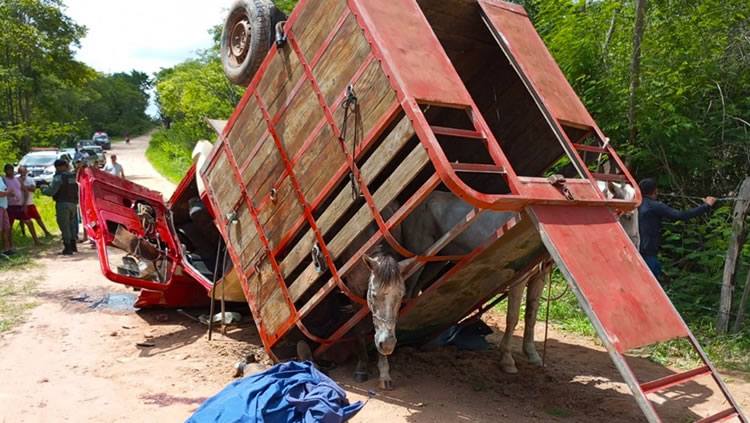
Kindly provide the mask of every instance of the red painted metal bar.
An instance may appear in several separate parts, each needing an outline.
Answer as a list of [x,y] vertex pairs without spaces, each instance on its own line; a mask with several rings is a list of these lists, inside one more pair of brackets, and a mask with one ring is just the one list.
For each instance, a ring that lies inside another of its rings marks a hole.
[[695,422],[696,423],[713,423],[722,422],[730,419],[735,417],[739,417],[738,413],[734,408],[729,408],[713,415],[702,419]]
[[[400,224],[406,217],[412,211],[439,185],[440,181],[437,175],[433,175],[387,222],[388,227],[392,228]],[[382,239],[382,233],[379,231],[370,238],[339,270],[341,275],[346,275],[354,266],[360,257],[376,245]],[[299,311],[300,318],[306,316],[322,299],[326,295],[331,291],[336,284],[332,278],[320,289],[313,296]]]
[[325,101],[310,67],[304,62],[304,58],[300,50],[293,33],[288,34],[289,41],[293,48],[297,53],[309,78],[313,85],[313,89],[318,96],[320,103],[324,110],[325,115],[332,127],[335,135],[340,141],[340,145],[347,159],[349,166],[360,186],[360,191],[366,199],[367,204],[370,208],[375,221],[382,232],[384,237],[391,246],[400,254],[406,257],[412,257],[414,254],[403,248],[386,227],[381,214],[375,205],[371,195],[367,186],[362,180],[352,152],[350,152],[346,145],[345,140],[341,140],[341,130],[336,124],[333,118],[333,114]]
[[674,374],[646,383],[640,385],[642,391],[646,394],[666,389],[673,386],[681,384],[706,375],[710,375],[711,371],[709,367],[705,365],[682,373]]
[[455,172],[464,173],[476,173],[499,174],[507,174],[506,170],[502,166],[494,165],[483,164],[467,163],[453,163],[451,166]]
[[609,151],[607,149],[600,147],[585,145],[576,143],[572,143],[573,147],[578,150],[581,151],[593,152],[603,154],[609,154]]
[[591,175],[596,179],[594,180],[611,181],[619,181],[628,182],[628,178],[627,175],[617,174],[609,174],[595,173]]
[[475,139],[482,140],[487,139],[482,132],[476,131],[467,130],[463,129],[459,129],[436,126],[431,126],[432,131],[437,135],[441,135],[455,137],[460,138]]
[[339,340],[364,318],[366,316],[371,313],[367,306],[363,306],[353,317],[333,333],[327,341],[318,347],[314,353],[314,357],[318,358],[322,354],[326,351],[335,343]]

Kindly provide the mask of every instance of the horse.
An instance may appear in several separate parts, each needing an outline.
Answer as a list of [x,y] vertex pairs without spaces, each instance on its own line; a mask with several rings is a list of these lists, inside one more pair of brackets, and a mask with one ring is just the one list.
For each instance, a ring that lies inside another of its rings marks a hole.
[[[416,253],[424,252],[461,221],[474,207],[449,192],[434,191],[405,219],[401,226],[401,237],[405,248]],[[524,288],[527,287],[525,325],[523,350],[532,365],[541,365],[541,359],[536,350],[534,343],[534,328],[536,321],[536,313],[544,284],[544,271],[546,267],[527,277],[524,281],[512,287],[509,292],[508,306],[506,318],[506,329],[500,346],[501,356],[501,369],[507,373],[518,373],[511,351],[511,344],[513,332],[519,320],[520,308]],[[495,232],[519,214],[513,212],[485,211],[477,220],[441,250],[441,255],[467,255],[485,241],[488,235]],[[412,298],[416,297],[447,263],[441,262],[428,262],[407,280],[407,297]]]
[[[597,181],[598,188],[603,192],[608,199],[634,200],[636,193],[635,189],[630,185],[626,183]],[[639,248],[640,240],[638,218],[638,211],[637,208],[631,211],[619,213],[617,219],[637,249]]]

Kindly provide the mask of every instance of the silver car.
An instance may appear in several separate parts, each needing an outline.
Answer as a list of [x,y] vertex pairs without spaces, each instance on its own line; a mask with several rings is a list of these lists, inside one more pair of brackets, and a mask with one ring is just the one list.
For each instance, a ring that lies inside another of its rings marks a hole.
[[61,151],[47,150],[33,151],[25,155],[21,160],[18,165],[26,168],[30,177],[34,180],[37,185],[46,185],[50,184],[54,176],[55,172],[54,162],[58,159],[62,159],[71,164],[72,158],[66,153]]

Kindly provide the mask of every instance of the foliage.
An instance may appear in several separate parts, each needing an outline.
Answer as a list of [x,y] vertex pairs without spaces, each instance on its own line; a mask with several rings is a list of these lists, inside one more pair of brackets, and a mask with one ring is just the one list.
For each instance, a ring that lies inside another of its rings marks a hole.
[[93,130],[104,130],[116,135],[126,132],[141,132],[151,124],[145,113],[149,83],[147,75],[134,71],[129,74],[102,75],[74,59],[74,52],[86,32],[85,27],[78,25],[63,12],[64,6],[62,0],[5,0],[0,3],[0,63],[0,157],[6,162],[14,161],[33,146],[58,146],[71,143],[80,138],[90,138]]
[[185,126],[180,121],[172,126],[169,130],[165,129],[159,130],[152,135],[149,147],[146,153],[147,158],[154,167],[158,171],[169,180],[176,184],[183,178],[192,163],[191,153],[196,141],[192,131]]

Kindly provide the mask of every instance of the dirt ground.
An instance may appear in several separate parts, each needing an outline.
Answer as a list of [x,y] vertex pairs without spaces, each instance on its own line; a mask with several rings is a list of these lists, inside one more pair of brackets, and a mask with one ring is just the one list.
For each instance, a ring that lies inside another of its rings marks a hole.
[[[133,293],[127,288],[108,281],[101,275],[95,251],[83,247],[77,256],[64,259],[50,253],[30,270],[0,273],[0,284],[35,280],[38,284],[38,306],[30,311],[26,322],[0,337],[0,422],[128,422],[138,420],[166,422],[184,421],[201,402],[233,380],[234,363],[251,352],[263,361],[262,346],[251,321],[208,340],[206,327],[174,310],[119,311],[100,305],[107,295]],[[529,368],[520,353],[516,355],[520,374],[507,376],[500,371],[498,350],[478,352],[459,351],[451,347],[426,352],[410,348],[398,349],[391,360],[394,391],[376,393],[352,422],[602,422],[636,422],[645,420],[603,348],[588,340],[552,330],[548,339],[546,369]],[[665,422],[690,422],[727,408],[708,379],[703,378],[652,396]],[[175,187],[156,173],[142,156],[149,138],[141,136],[126,144],[113,145],[128,178],[169,195]],[[376,361],[371,362],[371,381],[356,385],[352,378],[354,363],[343,364],[330,375],[348,391],[350,400],[367,400],[369,391],[376,391]],[[750,411],[750,386],[745,375],[724,374],[731,391],[746,411]],[[675,371],[635,357],[628,361],[642,381],[659,378]],[[485,319],[496,332],[487,339],[497,345],[504,329],[504,316],[488,315]],[[513,346],[520,351],[520,326]],[[543,339],[543,326],[537,326],[537,339]],[[185,310],[195,316],[207,310]]]

